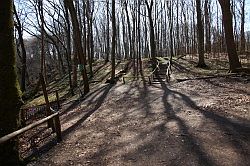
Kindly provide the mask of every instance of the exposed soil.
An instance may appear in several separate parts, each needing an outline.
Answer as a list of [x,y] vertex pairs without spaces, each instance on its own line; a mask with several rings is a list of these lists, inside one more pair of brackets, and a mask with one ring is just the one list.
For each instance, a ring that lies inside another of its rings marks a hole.
[[91,91],[93,92],[83,100],[65,105],[62,111],[61,121],[63,133],[63,141],[57,145],[53,144],[44,151],[41,152],[40,156],[27,165],[89,165],[93,166],[102,165],[140,165],[144,166],[149,165],[200,165],[245,166],[250,165],[250,90],[249,77],[228,76],[208,79],[194,80],[190,80],[178,83],[167,83],[160,81],[150,85],[142,80],[140,81],[132,81],[125,84],[118,82],[116,85],[102,84]]

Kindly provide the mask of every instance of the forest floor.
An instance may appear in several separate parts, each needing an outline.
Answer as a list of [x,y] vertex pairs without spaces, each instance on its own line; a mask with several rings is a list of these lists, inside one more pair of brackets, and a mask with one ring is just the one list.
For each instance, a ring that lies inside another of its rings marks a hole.
[[250,87],[249,76],[240,76],[236,75],[228,76],[219,76],[217,75],[222,71],[227,72],[223,68],[214,70],[211,68],[203,71],[204,76],[215,76],[219,77],[201,79],[193,79],[201,75],[200,69],[188,66],[190,59],[180,59],[173,63],[172,81],[168,83],[159,80],[150,85],[144,80],[139,80],[129,81],[124,84],[120,80],[114,85],[102,83],[97,85],[91,90],[90,94],[79,100],[70,103],[66,102],[61,111],[62,112],[61,119],[63,138],[62,142],[48,147],[40,153],[38,158],[34,158],[28,165],[84,165],[89,166],[116,165],[137,165],[141,166],[162,165],[200,165],[245,166],[250,165]]

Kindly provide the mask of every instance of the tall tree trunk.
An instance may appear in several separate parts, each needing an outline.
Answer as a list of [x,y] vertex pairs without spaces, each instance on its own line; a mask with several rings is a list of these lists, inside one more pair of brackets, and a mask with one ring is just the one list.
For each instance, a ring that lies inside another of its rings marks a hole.
[[132,59],[133,49],[132,39],[131,34],[131,26],[129,17],[128,8],[127,0],[125,0],[124,3],[126,15],[128,29],[129,43],[129,51],[130,49],[129,54],[130,59]]
[[132,19],[132,26],[133,24],[132,31],[132,49],[131,53],[133,54],[131,54],[133,57],[133,74],[135,77],[136,73],[136,55],[137,57],[136,48],[137,48],[136,43],[136,15],[135,10],[136,10],[134,6],[132,10],[133,12],[131,13]]
[[241,36],[240,49],[241,53],[244,53],[245,51],[245,42],[246,44],[245,39],[245,32],[244,28],[245,20],[245,0],[242,0],[241,5]]
[[41,60],[40,69],[40,73],[43,74],[44,80],[45,80],[45,84],[47,84],[46,66],[45,59],[45,50],[44,37],[45,35],[44,30],[45,32],[44,27],[44,21],[43,6],[43,0],[39,0],[38,4],[39,8],[40,15],[41,25]]
[[200,68],[206,67],[205,61],[204,58],[204,29],[202,21],[201,12],[201,2],[200,0],[196,0],[196,4],[197,18],[197,27],[198,43],[198,50],[199,58],[198,62],[197,67],[202,67]]
[[179,0],[177,0],[176,3],[176,11],[177,9],[176,14],[176,19],[177,17],[176,22],[176,39],[177,41],[176,40],[177,44],[177,49],[176,54],[179,55],[180,53],[180,45],[179,36],[180,38],[179,31]]
[[204,9],[205,13],[204,11],[205,21],[205,25],[206,41],[205,48],[207,53],[210,53],[211,51],[211,32],[210,27],[211,29],[210,18],[210,5],[211,1],[209,0],[205,0]]
[[24,92],[26,89],[26,67],[27,69],[26,64],[26,52],[24,44],[22,29],[21,23],[16,10],[15,5],[14,7],[14,14],[17,22],[16,26],[17,32],[18,30],[19,40],[21,45],[22,53],[22,58],[21,62],[22,60],[21,75],[21,86],[20,84],[22,92]]
[[170,42],[169,40],[170,50],[170,66],[172,62],[173,53],[174,55],[173,44],[173,13],[172,9],[173,11],[172,6],[173,8],[172,3],[170,0],[168,3],[167,1],[168,12],[169,28],[169,34],[170,40],[169,38]]
[[226,41],[228,55],[229,61],[230,70],[233,71],[238,68],[241,68],[241,64],[238,57],[236,49],[236,46],[234,41],[233,30],[232,18],[232,14],[230,10],[230,0],[219,0],[219,2],[221,6],[224,25],[224,29]]
[[151,54],[151,58],[154,59],[155,59],[156,55],[156,46],[155,41],[154,26],[152,14],[153,8],[153,0],[151,0],[150,4],[148,1],[148,0],[145,1],[145,2],[148,12],[149,26],[150,36],[150,40]]
[[[14,27],[13,20],[13,0],[4,0],[0,2],[0,25],[5,25],[0,27],[0,79],[1,77],[0,86],[0,137],[1,137],[17,130],[19,126],[19,112],[21,104],[21,92],[19,88],[16,71],[16,65],[14,40],[13,25]],[[1,165],[19,165],[18,143],[17,139],[13,139],[4,143],[0,145],[0,161]]]
[[126,35],[125,23],[125,19],[124,15],[120,16],[122,17],[122,35],[123,39],[124,51],[124,59],[128,59],[129,54],[128,50],[129,52],[128,47],[128,37]]
[[90,74],[89,72],[90,78],[93,77],[92,62],[93,64],[93,52],[94,54],[93,50],[94,46],[93,48],[93,39],[92,30],[93,32],[92,25],[93,27],[92,21],[93,21],[91,8],[89,0],[87,0],[86,3],[86,8],[87,24],[87,33],[88,31],[87,40],[87,45],[88,59]]
[[80,64],[80,68],[84,83],[84,92],[85,94],[89,92],[89,85],[88,78],[86,70],[86,56],[84,55],[81,38],[81,33],[79,27],[79,23],[77,18],[77,14],[72,0],[64,0],[69,11],[71,16],[72,24],[73,28],[74,42],[78,56],[78,57]]
[[77,68],[78,60],[77,56],[78,52],[77,54],[77,49],[75,45],[73,45],[73,58],[72,62],[73,60],[72,71],[73,77],[72,75],[73,82],[72,80],[72,85],[74,88],[77,87]]
[[137,56],[138,54],[137,65],[137,74],[139,73],[139,69],[141,73],[142,69],[142,65],[141,52],[141,29],[140,25],[141,27],[140,18],[140,11],[139,13],[141,6],[141,1],[139,0],[137,1],[138,5],[137,20],[138,20],[137,23],[138,21],[137,30],[137,36],[138,42],[137,40],[138,46],[138,51]]
[[109,51],[110,47],[109,42],[110,38],[109,33],[109,0],[106,0],[106,5],[107,9],[106,13],[107,11],[106,15],[107,21],[106,35],[107,33],[106,38],[107,42],[106,49],[106,57],[105,62],[109,62]]
[[71,62],[71,38],[70,34],[71,34],[70,28],[70,24],[69,15],[65,2],[64,3],[65,12],[66,28],[66,40],[67,50],[66,55],[68,70],[69,80],[70,92],[72,96],[74,95],[73,84],[71,76],[72,67]]
[[112,64],[111,79],[111,83],[114,83],[115,82],[114,78],[115,80],[115,55],[116,39],[116,25],[115,10],[115,0],[112,0],[112,43],[111,58]]

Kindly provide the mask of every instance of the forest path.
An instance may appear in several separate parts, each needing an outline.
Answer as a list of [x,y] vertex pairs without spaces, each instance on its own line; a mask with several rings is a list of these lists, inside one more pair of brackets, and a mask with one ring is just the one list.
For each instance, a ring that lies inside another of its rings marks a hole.
[[240,81],[236,78],[216,78],[218,79],[198,80],[187,81],[171,85],[162,82],[149,86],[147,83],[134,81],[129,84],[123,84],[119,82],[115,85],[103,84],[98,87],[83,101],[79,103],[73,103],[69,109],[61,117],[63,133],[63,141],[51,149],[29,165],[116,165],[141,165],[145,166],[150,165],[235,165],[245,166],[250,165],[250,113],[249,115],[250,102],[249,93],[250,95],[249,83]]

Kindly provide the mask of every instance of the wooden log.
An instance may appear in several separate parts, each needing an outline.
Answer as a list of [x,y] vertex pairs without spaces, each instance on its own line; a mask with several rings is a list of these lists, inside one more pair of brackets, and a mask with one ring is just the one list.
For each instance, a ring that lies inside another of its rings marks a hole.
[[[27,126],[16,131],[4,136],[0,138],[0,144],[2,144],[9,140],[10,140],[22,134],[27,131],[32,129],[44,123],[49,121],[50,120],[56,117],[57,116],[59,120],[59,112],[57,112],[45,118],[38,121]],[[60,122],[61,121],[57,120],[57,128],[59,131]]]

